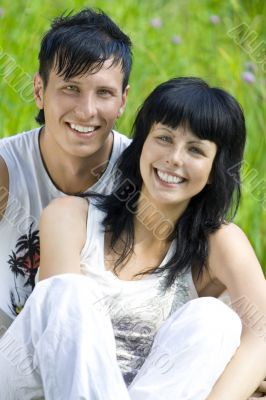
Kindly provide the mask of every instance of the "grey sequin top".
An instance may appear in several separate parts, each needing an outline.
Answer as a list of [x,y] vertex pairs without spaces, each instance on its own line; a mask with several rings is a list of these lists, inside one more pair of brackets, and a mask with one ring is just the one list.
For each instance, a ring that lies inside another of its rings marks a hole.
[[[192,280],[191,271],[181,275],[167,291],[164,284],[165,276],[154,274],[146,275],[142,279],[133,281],[125,281],[118,278],[110,271],[105,271],[104,260],[104,234],[101,222],[105,214],[90,203],[88,216],[87,231],[87,239],[81,254],[81,268],[83,273],[91,277],[98,282],[104,294],[99,301],[100,305],[104,308],[111,319],[116,343],[117,359],[125,381],[127,385],[131,383],[150,352],[155,335],[164,321],[174,312],[184,304],[198,296]],[[173,241],[161,265],[165,264],[170,258],[174,250],[175,243]]]

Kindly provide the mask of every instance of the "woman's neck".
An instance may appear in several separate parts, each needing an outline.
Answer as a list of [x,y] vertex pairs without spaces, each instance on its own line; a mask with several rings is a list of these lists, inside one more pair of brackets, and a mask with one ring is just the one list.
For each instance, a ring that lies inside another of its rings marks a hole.
[[134,218],[134,222],[135,232],[139,234],[144,236],[154,242],[160,242],[163,240],[168,241],[169,238],[175,227],[176,223],[187,207],[188,203],[183,202],[182,204],[162,204],[155,201],[144,193],[142,191],[138,200],[137,211]]

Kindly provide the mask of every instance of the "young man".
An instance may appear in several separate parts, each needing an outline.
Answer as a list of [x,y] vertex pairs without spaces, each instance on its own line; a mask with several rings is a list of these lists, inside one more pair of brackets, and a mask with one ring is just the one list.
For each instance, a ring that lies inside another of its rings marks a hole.
[[115,122],[124,111],[128,92],[128,82],[132,62],[131,41],[106,14],[90,9],[86,9],[73,16],[60,17],[54,20],[51,27],[42,40],[39,56],[39,71],[34,80],[34,93],[36,103],[40,111],[36,119],[43,126],[0,141],[0,262],[1,268],[0,291],[0,337],[4,333],[5,329],[20,311],[34,287],[40,256],[38,230],[38,222],[41,211],[53,198],[83,192],[89,189],[104,192],[110,191],[110,175],[112,166],[123,150],[129,144],[129,139],[113,130]]

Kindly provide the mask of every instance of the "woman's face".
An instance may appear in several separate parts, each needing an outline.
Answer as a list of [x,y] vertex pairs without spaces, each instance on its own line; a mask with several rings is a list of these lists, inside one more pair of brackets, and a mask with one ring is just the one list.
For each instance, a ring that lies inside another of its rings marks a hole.
[[153,203],[157,203],[157,207],[164,206],[179,205],[184,209],[188,204],[191,198],[200,192],[209,182],[210,174],[215,156],[217,151],[217,147],[215,143],[208,140],[203,140],[194,135],[190,130],[183,126],[173,129],[160,123],[153,125],[148,135],[143,147],[140,159],[140,170],[143,180],[142,193],[149,197]]

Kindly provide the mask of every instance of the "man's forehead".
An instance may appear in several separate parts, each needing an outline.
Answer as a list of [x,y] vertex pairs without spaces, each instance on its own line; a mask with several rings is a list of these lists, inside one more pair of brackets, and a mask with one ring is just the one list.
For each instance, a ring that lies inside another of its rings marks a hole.
[[[82,72],[76,75],[72,74],[70,76],[67,67],[60,71],[56,64],[51,68],[50,72],[50,76],[58,80],[66,82],[73,81],[82,82],[87,78],[96,75],[103,79],[105,78],[109,79],[110,75],[114,76],[122,82],[124,74],[123,75],[122,64],[121,62],[117,63],[112,59],[108,59],[102,63],[100,61],[92,64],[88,64],[87,69],[85,64],[83,68],[82,67]],[[73,66],[73,71],[75,71],[75,66]]]

